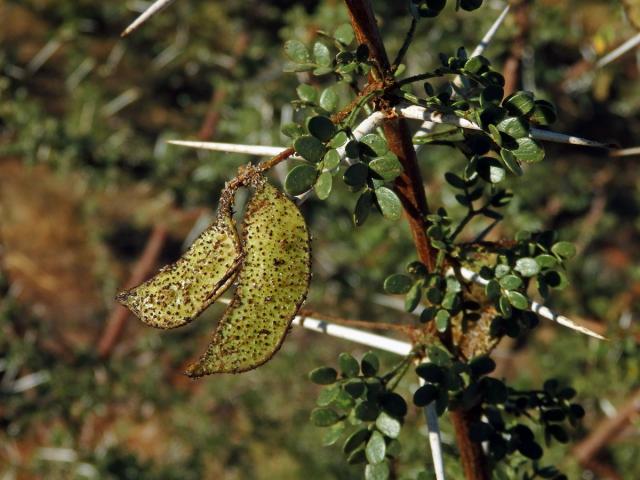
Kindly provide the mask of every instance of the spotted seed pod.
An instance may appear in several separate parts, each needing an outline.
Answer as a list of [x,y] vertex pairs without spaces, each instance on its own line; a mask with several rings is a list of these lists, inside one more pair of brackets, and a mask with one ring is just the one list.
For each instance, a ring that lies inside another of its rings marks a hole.
[[216,373],[237,373],[253,369],[270,360],[281,345],[292,321],[307,295],[310,277],[310,238],[304,219],[295,204],[275,188],[264,181],[260,181],[252,198],[248,205],[243,228],[243,247],[244,257],[235,294],[222,319],[205,354],[188,368],[187,375],[195,377]]
[[161,269],[154,277],[138,286],[121,293],[115,298],[127,307],[147,325],[158,328],[170,329],[182,326],[190,322],[230,287],[236,276],[241,258],[240,242],[229,209],[223,206],[215,223],[198,237],[184,255],[176,262]]

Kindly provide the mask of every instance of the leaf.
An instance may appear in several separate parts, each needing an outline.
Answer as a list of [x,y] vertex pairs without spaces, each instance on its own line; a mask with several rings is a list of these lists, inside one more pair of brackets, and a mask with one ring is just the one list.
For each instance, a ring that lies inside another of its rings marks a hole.
[[302,164],[293,168],[288,174],[285,180],[284,186],[287,193],[294,196],[302,194],[312,188],[318,175],[318,171],[314,166],[306,164]]
[[403,168],[397,157],[393,154],[388,154],[384,156],[376,158],[369,163],[370,168],[386,181],[391,181],[403,173]]
[[522,286],[523,284],[522,280],[519,276],[515,275],[507,275],[499,279],[500,286],[505,289],[509,290],[513,290],[518,288]]
[[520,273],[525,277],[529,277],[537,275],[540,271],[540,267],[534,258],[524,257],[517,260],[515,265],[514,270]]
[[466,61],[463,69],[470,73],[477,74],[486,69],[490,63],[485,57],[481,56],[475,56]]
[[346,185],[350,187],[355,191],[359,190],[365,186],[368,177],[369,171],[367,164],[360,162],[351,165],[344,171],[343,179]]
[[245,255],[234,296],[218,325],[208,349],[202,357],[188,368],[187,375],[194,377],[215,373],[237,373],[253,369],[271,359],[281,345],[292,321],[306,297],[308,292],[310,276],[310,238],[304,219],[295,204],[279,191],[262,179],[248,205],[243,224],[243,250]]
[[328,367],[320,367],[315,369],[309,373],[309,379],[314,383],[320,385],[329,385],[334,383],[337,379],[337,372],[334,368]]
[[324,200],[329,197],[332,189],[332,183],[333,179],[332,175],[328,172],[324,172],[319,175],[315,185],[315,190],[317,195],[320,200]]
[[359,141],[364,144],[370,148],[374,152],[376,156],[384,156],[389,150],[388,145],[385,139],[377,134],[371,133],[363,136]]
[[361,194],[356,203],[353,216],[355,226],[360,226],[364,224],[371,210],[373,203],[373,193],[369,190],[367,190]]
[[323,159],[323,164],[324,168],[328,170],[332,170],[336,168],[340,163],[340,156],[337,150],[331,148],[325,155]]
[[138,286],[118,294],[116,299],[128,308],[147,325],[158,328],[167,329],[179,327],[188,323],[194,319],[230,287],[237,274],[241,252],[240,241],[228,208],[221,208],[217,221],[198,237],[178,261],[161,269],[154,277]]
[[564,241],[560,241],[553,245],[551,249],[554,254],[561,258],[565,259],[569,259],[576,255],[576,247],[572,243]]
[[522,176],[523,172],[517,160],[512,152],[504,148],[500,150],[501,157],[507,168],[513,173],[518,176]]
[[481,5],[482,7],[483,0],[460,0],[460,7],[464,10],[468,11],[472,11],[478,9]]
[[318,102],[320,107],[328,112],[332,112],[336,109],[338,101],[338,95],[333,87],[327,87],[321,94]]
[[393,220],[400,218],[402,211],[402,204],[394,191],[386,187],[380,187],[375,190],[376,199],[377,201],[383,216],[388,219]]
[[380,463],[385,459],[386,451],[386,443],[384,438],[382,434],[378,431],[374,431],[368,441],[366,447],[365,451],[366,457],[369,463],[374,465]]
[[316,89],[312,86],[308,84],[300,84],[296,90],[298,96],[303,102],[314,103],[316,102],[318,94]]
[[413,401],[415,405],[419,407],[423,407],[428,405],[437,398],[438,394],[438,389],[433,385],[429,384],[425,384],[416,390],[414,394]]
[[350,24],[343,24],[336,28],[334,32],[334,38],[338,41],[346,46],[350,45],[354,39],[354,35],[353,30]]
[[[336,128],[332,121],[327,116],[318,115],[310,118],[307,125],[310,133],[322,142],[327,142],[333,137],[336,132]],[[324,145],[321,150],[316,144],[313,148],[318,148],[322,153],[321,159],[325,152]],[[312,160],[316,162],[320,160]],[[293,144],[295,146],[297,142]]]
[[507,291],[506,296],[510,304],[514,307],[521,310],[525,310],[528,308],[529,304],[527,297],[521,293],[516,291]]
[[289,59],[297,63],[304,64],[311,62],[311,58],[308,50],[306,46],[301,42],[297,40],[289,40],[284,44],[285,53]]
[[533,96],[530,92],[522,91],[518,91],[508,97],[504,100],[503,105],[511,115],[518,116],[527,115],[534,109],[535,105]]
[[516,139],[529,136],[529,127],[526,121],[519,117],[508,117],[503,120],[497,124],[498,130],[505,133]]
[[331,54],[328,47],[320,42],[315,42],[313,49],[313,53],[316,64],[326,67],[331,66],[332,61]]
[[557,260],[554,256],[546,254],[542,254],[535,257],[535,260],[541,268],[551,268],[557,265],[558,261]]
[[347,353],[341,353],[339,356],[339,361],[340,369],[342,373],[345,377],[354,377],[359,374],[360,368],[358,361],[351,355]]
[[379,368],[379,360],[376,354],[370,351],[363,355],[361,362],[361,370],[364,376],[369,377],[375,376]]
[[527,137],[519,138],[516,141],[519,147],[511,152],[517,159],[526,163],[536,163],[542,161],[545,156],[544,150],[539,143],[532,139]]
[[365,468],[365,480],[387,480],[390,475],[390,470],[389,466],[387,462],[382,462],[377,464],[367,464]]
[[315,408],[311,413],[310,417],[311,421],[315,426],[320,427],[327,427],[335,424],[340,421],[341,417],[335,410],[328,408]]
[[449,324],[450,314],[447,310],[442,309],[437,312],[435,318],[435,322],[436,328],[441,334],[447,330]]
[[366,428],[362,428],[352,433],[344,442],[342,450],[345,454],[349,454],[357,449],[369,439],[371,432]]
[[553,124],[557,119],[557,114],[554,105],[549,102],[542,100],[536,100],[534,108],[531,113],[530,111],[529,118],[530,122],[534,123],[539,125],[546,126]]
[[317,163],[321,161],[326,151],[326,148],[321,140],[311,135],[302,135],[295,140],[293,146],[296,152],[301,156],[310,162]]
[[340,438],[344,432],[346,427],[343,421],[330,427],[325,434],[322,439],[322,446],[330,446],[335,444]]
[[506,172],[502,164],[497,159],[490,157],[478,157],[477,167],[478,175],[484,180],[494,184],[501,182],[506,177]]
[[382,412],[378,417],[375,424],[377,429],[386,436],[390,438],[396,438],[399,436],[401,429],[401,425],[400,421],[394,418],[385,412]]
[[410,289],[412,284],[412,280],[409,276],[402,274],[393,274],[386,278],[384,284],[384,289],[386,293],[393,294],[406,294]]

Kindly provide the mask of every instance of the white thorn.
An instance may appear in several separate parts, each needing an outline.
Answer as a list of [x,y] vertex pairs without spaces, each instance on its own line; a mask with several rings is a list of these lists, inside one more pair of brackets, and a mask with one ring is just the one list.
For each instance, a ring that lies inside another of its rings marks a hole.
[[166,142],[172,145],[214,151],[218,151],[230,153],[236,153],[260,156],[275,156],[280,154],[287,148],[272,146],[250,145],[213,142],[189,141],[177,140],[169,140]]
[[635,147],[624,149],[622,149],[612,150],[609,154],[610,157],[622,157],[629,156],[640,155],[640,145],[639,147]]
[[[447,114],[420,106],[406,103],[401,103],[394,108],[398,114],[408,119],[419,120],[424,122],[429,121],[435,123],[449,124],[467,129],[482,131],[481,127],[469,120],[459,117],[454,114]],[[574,136],[536,128],[531,128],[531,138],[538,140],[599,148],[610,149],[609,145],[599,142]]]
[[[359,344],[368,346],[399,355],[406,356],[410,354],[413,348],[410,343],[371,333],[321,320],[310,317],[296,316],[291,324],[301,326],[310,330],[351,341]],[[219,303],[230,304],[230,299],[226,298],[217,299]]]
[[504,21],[507,15],[510,10],[510,5],[507,5],[498,17],[491,26],[484,36],[480,42],[473,51],[470,56],[470,58],[475,56],[482,55]]
[[122,32],[121,36],[123,37],[128,35],[137,29],[154,15],[162,10],[175,1],[173,0],[157,0],[140,15]]
[[640,45],[640,32],[612,51],[598,60],[595,65],[595,69],[601,68],[610,63],[637,46]]
[[[433,401],[424,407],[425,418],[428,432],[428,436],[434,468],[436,480],[445,480],[444,461],[443,456],[441,435],[438,416],[435,407],[435,401]],[[420,376],[419,381],[420,386],[424,385],[425,381]]]

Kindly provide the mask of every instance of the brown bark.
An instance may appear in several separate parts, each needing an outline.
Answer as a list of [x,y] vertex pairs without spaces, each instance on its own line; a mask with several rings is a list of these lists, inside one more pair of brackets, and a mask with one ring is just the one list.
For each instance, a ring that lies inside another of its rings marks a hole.
[[530,0],[520,0],[515,3],[513,13],[518,30],[518,33],[512,43],[510,54],[505,62],[503,70],[503,75],[505,79],[504,93],[506,97],[518,90],[521,83],[521,66],[523,54],[528,42],[529,33],[531,28],[530,15]]
[[[164,245],[168,235],[167,229],[161,225],[156,225],[153,230],[141,255],[124,287],[125,288],[131,288],[143,282],[147,277],[155,265]],[[99,357],[104,359],[109,357],[113,351],[125,328],[130,311],[123,306],[116,304],[106,322],[105,328],[99,340],[97,349]]]
[[[435,255],[426,233],[428,208],[423,182],[409,130],[405,120],[401,119],[391,119],[384,124],[384,131],[390,148],[398,157],[403,166],[404,172],[396,181],[395,188],[403,204],[405,214],[410,226],[419,259],[432,270],[434,266]],[[379,65],[378,79],[375,74],[370,80],[392,81],[391,67],[375,19],[369,0],[345,0],[358,43],[368,44],[371,58]],[[487,461],[480,445],[470,440],[469,429],[471,422],[479,418],[479,412],[475,411],[454,410],[449,414],[454,427],[463,469],[467,480],[488,480],[490,476]]]

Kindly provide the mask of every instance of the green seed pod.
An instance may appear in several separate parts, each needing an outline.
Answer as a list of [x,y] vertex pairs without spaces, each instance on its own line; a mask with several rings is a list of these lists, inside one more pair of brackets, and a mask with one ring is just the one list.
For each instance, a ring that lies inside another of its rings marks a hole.
[[271,359],[281,345],[292,321],[307,295],[310,277],[310,240],[304,219],[295,204],[275,188],[264,181],[259,181],[255,193],[248,206],[244,221],[243,244],[244,257],[235,294],[222,319],[205,354],[187,369],[187,376],[196,377],[216,373],[240,373],[255,368]]
[[204,232],[178,261],[161,269],[154,277],[138,286],[120,293],[116,299],[127,307],[147,325],[158,328],[167,329],[179,327],[189,323],[229,288],[237,273],[241,258],[241,251],[239,238],[228,208],[222,206],[217,221]]

